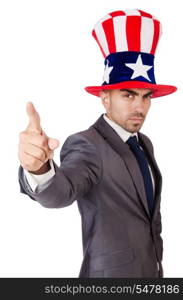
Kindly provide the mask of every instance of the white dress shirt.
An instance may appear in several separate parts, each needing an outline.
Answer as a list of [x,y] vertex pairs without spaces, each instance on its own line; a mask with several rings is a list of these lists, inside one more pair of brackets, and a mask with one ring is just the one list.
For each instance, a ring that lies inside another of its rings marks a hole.
[[55,171],[52,159],[49,159],[49,161],[51,169],[47,172],[43,174],[39,175],[33,174],[28,171],[25,168],[24,171],[24,175],[25,175],[29,185],[34,193],[35,191],[37,186],[40,185],[44,184],[49,180],[55,175]]
[[[55,175],[55,171],[53,163],[54,162],[50,159],[49,161],[51,169],[47,172],[43,174],[39,175],[35,175],[24,169],[24,173],[28,182],[29,185],[33,192],[35,191],[37,186],[45,184],[48,181]],[[105,115],[107,114],[103,114],[103,117],[108,124],[112,127],[124,142],[125,142],[129,139],[128,138],[135,135],[137,138],[138,141],[138,136],[137,132],[133,133],[131,133],[127,131],[123,128],[111,120]],[[152,180],[153,185],[153,189],[155,189],[153,173],[152,172],[150,165],[149,166],[150,172]]]

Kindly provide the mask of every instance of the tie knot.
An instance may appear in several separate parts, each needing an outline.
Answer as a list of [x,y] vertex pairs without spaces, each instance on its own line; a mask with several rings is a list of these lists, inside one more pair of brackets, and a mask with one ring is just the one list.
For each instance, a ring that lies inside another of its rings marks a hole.
[[132,136],[125,142],[130,146],[134,146],[139,147],[139,144],[136,136]]

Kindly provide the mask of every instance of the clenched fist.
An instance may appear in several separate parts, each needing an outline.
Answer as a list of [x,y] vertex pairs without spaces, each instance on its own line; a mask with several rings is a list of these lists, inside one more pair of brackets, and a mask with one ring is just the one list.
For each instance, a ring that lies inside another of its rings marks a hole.
[[18,155],[20,162],[21,166],[25,169],[34,174],[42,174],[48,171],[50,167],[48,160],[52,158],[54,154],[54,150],[59,146],[59,141],[55,139],[49,138],[42,129],[40,123],[40,117],[34,106],[32,102],[28,102],[26,107],[27,113],[29,117],[29,122],[28,126],[25,131],[22,131],[19,136],[19,148]]

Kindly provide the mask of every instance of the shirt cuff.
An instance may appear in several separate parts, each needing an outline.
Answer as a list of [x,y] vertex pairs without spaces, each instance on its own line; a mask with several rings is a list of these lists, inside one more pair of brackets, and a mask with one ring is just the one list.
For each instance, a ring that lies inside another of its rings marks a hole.
[[35,191],[37,186],[45,183],[49,180],[55,175],[55,171],[52,159],[49,159],[49,162],[51,169],[47,172],[43,174],[39,175],[33,174],[28,171],[25,169],[24,168],[24,173],[26,177],[27,181],[31,188],[34,193]]

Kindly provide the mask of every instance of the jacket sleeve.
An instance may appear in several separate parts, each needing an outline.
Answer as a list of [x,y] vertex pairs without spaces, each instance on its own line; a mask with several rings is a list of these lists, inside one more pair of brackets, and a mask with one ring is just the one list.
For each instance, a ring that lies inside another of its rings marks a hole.
[[60,160],[61,164],[59,168],[54,161],[55,174],[49,181],[46,186],[43,190],[39,191],[39,188],[36,188],[35,192],[32,191],[25,177],[22,166],[19,167],[19,174],[20,192],[24,193],[34,200],[35,200],[45,207],[51,208],[55,208],[64,207],[70,205],[73,201],[78,199],[84,196],[94,185],[99,183],[102,175],[102,162],[98,152],[95,145],[84,136],[78,133],[79,134],[74,134],[68,137],[62,147],[60,154]]

